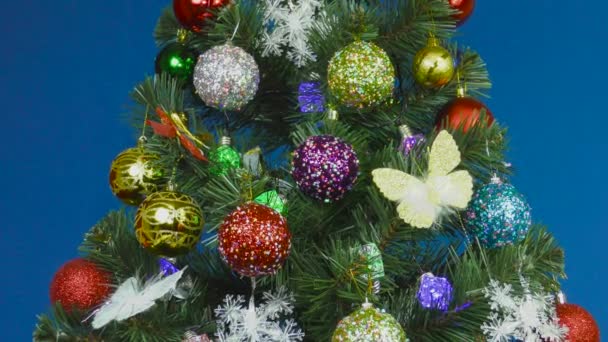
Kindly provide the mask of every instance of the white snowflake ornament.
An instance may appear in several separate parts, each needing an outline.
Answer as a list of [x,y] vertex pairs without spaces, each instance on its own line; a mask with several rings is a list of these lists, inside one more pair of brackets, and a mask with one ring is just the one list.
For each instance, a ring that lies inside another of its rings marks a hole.
[[491,280],[489,286],[484,289],[484,294],[490,301],[491,313],[487,320],[481,327],[489,342],[508,342],[515,339],[527,342],[562,341],[568,330],[558,325],[553,296],[543,292],[533,293],[528,282],[524,277],[519,277],[523,290],[523,296],[514,295],[510,284],[503,284],[495,280]]
[[245,306],[245,300],[243,296],[228,295],[224,300],[224,305],[219,306],[215,311],[217,318],[218,331],[216,335],[219,342],[295,342],[303,340],[304,334],[292,319],[283,322],[277,321],[281,315],[288,315],[293,313],[293,295],[287,292],[287,288],[281,287],[274,293],[264,292],[264,303],[256,308],[253,297],[249,300],[249,305]]
[[288,59],[292,61],[296,66],[301,67],[311,61],[315,61],[316,57],[313,53],[308,42],[308,34],[315,25],[315,22],[320,14],[323,4],[323,0],[264,0],[264,23],[267,29],[264,33],[260,43],[263,49],[262,56],[280,56],[285,52]]

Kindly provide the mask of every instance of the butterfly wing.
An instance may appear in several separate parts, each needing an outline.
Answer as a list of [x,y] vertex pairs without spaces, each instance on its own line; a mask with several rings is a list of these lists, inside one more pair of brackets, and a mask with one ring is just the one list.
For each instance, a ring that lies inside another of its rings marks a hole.
[[430,176],[427,180],[427,184],[437,195],[442,206],[447,206],[462,209],[466,208],[473,195],[473,180],[468,171],[461,170],[453,172],[446,176]]
[[[177,284],[181,278],[186,268],[186,267],[181,270],[173,274],[155,282],[147,286],[142,290],[141,295],[141,300],[142,304],[150,302],[153,304],[157,300],[169,293],[176,290]],[[142,310],[141,312],[146,310]]]
[[431,226],[435,220],[440,210],[438,198],[433,198],[432,194],[428,186],[418,179],[404,172],[397,170],[385,168],[373,170],[372,174],[374,181],[382,193],[390,200],[399,202],[397,209],[399,216],[407,223],[415,227],[422,228],[427,228]]
[[138,290],[138,283],[136,277],[131,277],[121,284],[110,298],[108,302],[101,307],[96,313],[92,322],[92,326],[94,329],[98,329],[106,325],[117,318],[122,315],[123,311],[128,310],[129,302],[131,298],[137,296]]
[[408,188],[412,183],[419,182],[416,178],[404,172],[395,169],[385,168],[380,168],[372,171],[373,181],[386,198],[392,201],[400,201],[406,193]]
[[442,130],[437,136],[431,148],[429,163],[429,176],[443,176],[447,175],[459,165],[461,161],[461,155],[457,145],[451,134],[447,130]]

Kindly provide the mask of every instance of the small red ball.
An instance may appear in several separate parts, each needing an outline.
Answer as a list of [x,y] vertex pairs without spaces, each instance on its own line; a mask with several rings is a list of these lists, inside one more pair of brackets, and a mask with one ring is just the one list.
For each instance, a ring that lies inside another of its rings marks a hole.
[[455,130],[461,127],[465,133],[470,129],[479,123],[481,116],[482,110],[485,109],[485,120],[488,127],[494,122],[494,118],[491,112],[484,104],[473,98],[467,97],[457,97],[442,108],[437,118],[436,129],[440,130],[443,128],[448,127]]
[[225,218],[218,232],[219,252],[232,269],[243,276],[254,277],[264,275],[270,275],[276,273],[282,266],[289,254],[291,246],[291,235],[285,218],[276,211],[266,206],[254,203],[249,203],[236,209]]
[[51,303],[60,302],[65,311],[70,311],[74,308],[82,310],[88,310],[102,303],[111,294],[111,289],[112,277],[110,273],[100,268],[92,262],[81,258],[77,258],[67,262],[56,272],[50,286],[50,295]]
[[211,10],[222,7],[228,4],[230,0],[174,0],[173,3],[174,14],[183,27],[192,31],[199,32],[204,25],[205,21],[214,16]]
[[578,305],[565,303],[567,304],[558,304],[556,309],[558,318],[560,325],[567,327],[569,330],[564,340],[571,342],[600,342],[600,333],[598,325],[591,314]]
[[449,4],[451,8],[458,10],[460,12],[453,16],[457,21],[457,25],[460,25],[465,22],[468,18],[473,12],[475,5],[475,0],[449,0]]

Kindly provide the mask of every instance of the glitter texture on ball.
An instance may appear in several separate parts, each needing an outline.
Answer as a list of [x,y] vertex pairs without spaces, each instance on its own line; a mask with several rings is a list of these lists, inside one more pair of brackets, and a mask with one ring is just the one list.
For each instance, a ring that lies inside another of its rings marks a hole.
[[220,227],[218,234],[219,251],[222,257],[233,270],[241,275],[251,277],[275,274],[282,266],[289,254],[291,246],[291,236],[286,219],[275,210],[266,206],[255,203],[249,203],[239,207],[227,216]]
[[491,182],[477,191],[469,205],[466,215],[467,225],[469,229],[479,240],[482,245],[487,248],[493,248],[500,247],[516,243],[522,240],[526,235],[531,224],[531,210],[529,205],[525,198],[520,194],[514,186],[504,183],[495,177]]
[[560,325],[568,328],[568,332],[565,339],[566,341],[575,342],[600,342],[600,331],[597,323],[591,314],[579,305],[567,303],[562,304],[557,304],[556,311]]
[[373,43],[360,41],[355,41],[336,53],[330,61],[328,69],[328,84],[331,93],[340,104],[350,107],[360,108],[380,104],[392,96],[395,82],[395,70],[393,65],[385,51]]
[[200,55],[194,71],[193,83],[197,93],[207,106],[213,107],[222,110],[239,110],[254,98],[257,91],[260,79],[259,70],[254,58],[243,49],[229,44],[225,44],[213,48]]
[[359,161],[355,152],[351,145],[338,138],[327,135],[311,136],[294,151],[294,155],[292,163],[292,176],[303,193],[313,198],[327,203],[340,200],[351,189],[357,178],[359,167]]
[[375,308],[370,303],[365,303],[361,308],[343,319],[339,322],[332,338],[332,342],[349,342],[372,341],[381,341],[402,342],[406,342],[406,335],[404,330],[394,317]]
[[50,299],[53,304],[59,301],[64,310],[70,311],[74,308],[81,310],[88,310],[100,304],[110,295],[112,288],[112,278],[110,273],[101,269],[94,263],[85,259],[79,258],[66,262],[55,274],[51,283],[50,290]]

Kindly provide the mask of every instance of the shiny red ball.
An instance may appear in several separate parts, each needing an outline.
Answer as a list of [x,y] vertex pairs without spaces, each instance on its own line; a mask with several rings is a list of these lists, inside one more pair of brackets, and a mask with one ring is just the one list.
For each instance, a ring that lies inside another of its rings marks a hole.
[[449,5],[454,9],[458,10],[460,12],[453,16],[457,21],[457,25],[463,24],[473,12],[475,5],[475,0],[449,0]]
[[253,277],[274,274],[280,269],[289,254],[291,246],[291,236],[286,219],[276,211],[266,206],[254,203],[249,203],[236,209],[225,218],[218,232],[219,252],[232,269],[243,276]]
[[226,5],[231,1],[229,0],[173,0],[173,6],[174,12],[177,19],[183,27],[192,31],[199,32],[204,25],[205,21],[212,17],[213,17],[212,9],[217,9]]
[[569,330],[564,340],[571,342],[600,342],[600,333],[598,325],[591,314],[578,305],[565,303],[567,304],[558,304],[556,309],[558,318],[560,325],[567,327]]
[[82,310],[88,310],[100,304],[110,295],[111,291],[112,277],[110,273],[100,268],[92,262],[81,258],[77,258],[67,262],[56,272],[50,286],[50,295],[51,303],[60,302],[65,311],[70,311],[74,308]]
[[467,97],[457,97],[442,108],[437,118],[436,128],[439,130],[443,128],[448,127],[455,130],[461,127],[465,133],[480,122],[482,109],[485,109],[485,120],[488,127],[494,122],[494,118],[491,112],[484,104],[473,98]]

